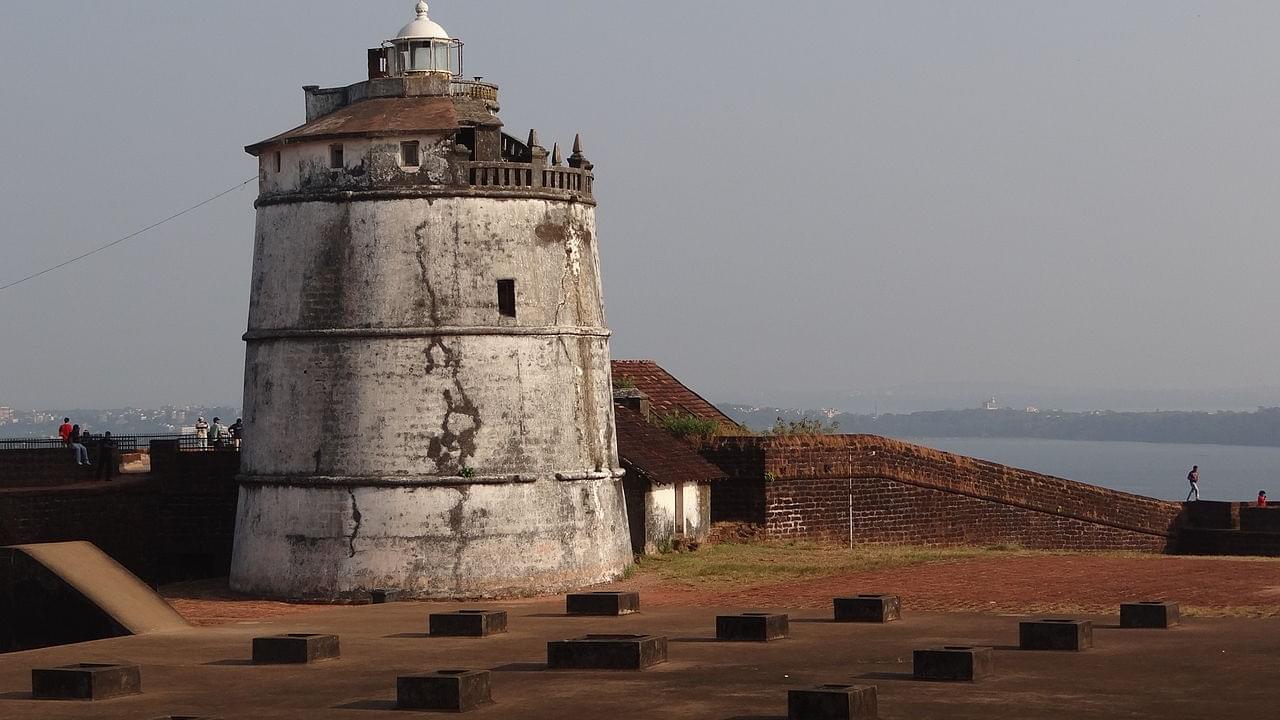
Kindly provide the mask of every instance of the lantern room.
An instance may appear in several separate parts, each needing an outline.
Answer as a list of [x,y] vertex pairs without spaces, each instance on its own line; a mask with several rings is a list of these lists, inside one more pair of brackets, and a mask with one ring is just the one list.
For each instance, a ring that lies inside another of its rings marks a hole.
[[460,77],[462,73],[462,42],[450,36],[441,25],[431,20],[428,15],[429,5],[421,0],[416,6],[417,18],[402,29],[395,39],[387,41],[384,45],[386,73],[392,77],[432,73],[444,74],[453,77]]

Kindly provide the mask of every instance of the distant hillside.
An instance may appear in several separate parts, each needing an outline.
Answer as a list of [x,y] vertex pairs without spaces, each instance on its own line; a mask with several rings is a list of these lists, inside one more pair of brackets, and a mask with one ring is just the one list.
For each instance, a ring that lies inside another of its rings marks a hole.
[[789,422],[811,417],[838,424],[841,433],[864,433],[898,438],[947,437],[984,438],[1015,438],[1263,446],[1280,447],[1280,408],[1263,408],[1253,412],[1083,412],[996,410],[973,409],[876,416],[804,410],[725,405],[721,408],[737,421],[757,431],[767,431],[780,418]]

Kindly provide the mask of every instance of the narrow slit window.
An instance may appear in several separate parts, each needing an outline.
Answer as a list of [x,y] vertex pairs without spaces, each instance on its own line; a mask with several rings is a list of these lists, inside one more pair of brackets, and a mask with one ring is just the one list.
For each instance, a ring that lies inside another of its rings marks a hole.
[[514,279],[503,279],[497,281],[498,303],[500,316],[514,318],[517,316],[516,307],[516,285]]
[[274,169],[276,173],[281,172],[282,168],[282,154],[280,151],[276,151],[273,158],[274,162]]
[[344,146],[341,144],[334,144],[329,146],[329,161],[331,169],[341,169],[345,167],[344,156]]
[[401,142],[401,165],[405,167],[420,167],[420,149],[419,142],[415,141]]

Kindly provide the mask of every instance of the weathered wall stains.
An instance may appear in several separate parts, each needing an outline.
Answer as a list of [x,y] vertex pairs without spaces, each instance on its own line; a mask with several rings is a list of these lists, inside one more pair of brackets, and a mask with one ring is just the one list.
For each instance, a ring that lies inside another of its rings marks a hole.
[[[592,206],[578,203],[522,198],[431,197],[418,199],[270,204],[260,207],[246,359],[244,482],[232,583],[240,590],[283,596],[331,597],[338,592],[357,595],[365,588],[399,588],[423,597],[481,596],[554,590],[607,579],[624,569],[630,556],[613,427],[608,335],[604,318]],[[515,279],[518,301],[515,319],[498,313],[497,280]],[[362,182],[384,170],[372,163]]]
[[[355,520],[350,489],[246,485],[242,490],[238,526],[255,525],[259,536],[252,548],[238,543],[234,556],[239,590],[257,595],[315,600],[365,599],[372,589],[398,588],[419,598],[495,598],[558,592],[610,579],[631,559],[622,496],[613,491],[616,481],[606,479],[573,483],[547,479],[531,483],[453,487],[363,488],[354,491],[360,506],[360,530],[352,553]],[[256,564],[277,568],[277,572],[250,574],[242,570]],[[295,523],[287,532],[271,519],[285,516]],[[625,543],[602,542],[602,537],[621,533]],[[298,513],[303,505],[322,512]]]

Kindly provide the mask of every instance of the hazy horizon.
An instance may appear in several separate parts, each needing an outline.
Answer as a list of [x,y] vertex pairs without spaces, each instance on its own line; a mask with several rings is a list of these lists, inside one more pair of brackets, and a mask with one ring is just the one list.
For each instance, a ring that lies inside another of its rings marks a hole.
[[[536,125],[546,145],[581,132],[596,170],[601,257],[614,358],[654,358],[709,399],[756,404],[900,388],[948,387],[953,400],[1036,387],[1097,398],[1202,397],[1280,404],[1280,336],[1262,324],[1280,305],[1277,184],[1280,102],[1280,5],[1266,2],[1161,0],[1069,3],[818,2],[569,0],[541,3],[434,0],[431,16],[467,42],[467,72],[500,84],[506,130],[519,137]],[[0,285],[112,241],[256,175],[256,164],[242,147],[302,123],[302,85],[340,86],[363,78],[365,53],[412,17],[413,0],[225,2],[48,3],[21,0],[7,6],[0,47],[7,74],[0,124],[10,170],[0,181],[0,207],[5,217]],[[239,405],[254,221],[252,184],[195,213],[88,260],[0,294],[0,404],[18,408]],[[88,53],[49,51],[52,43]]]

